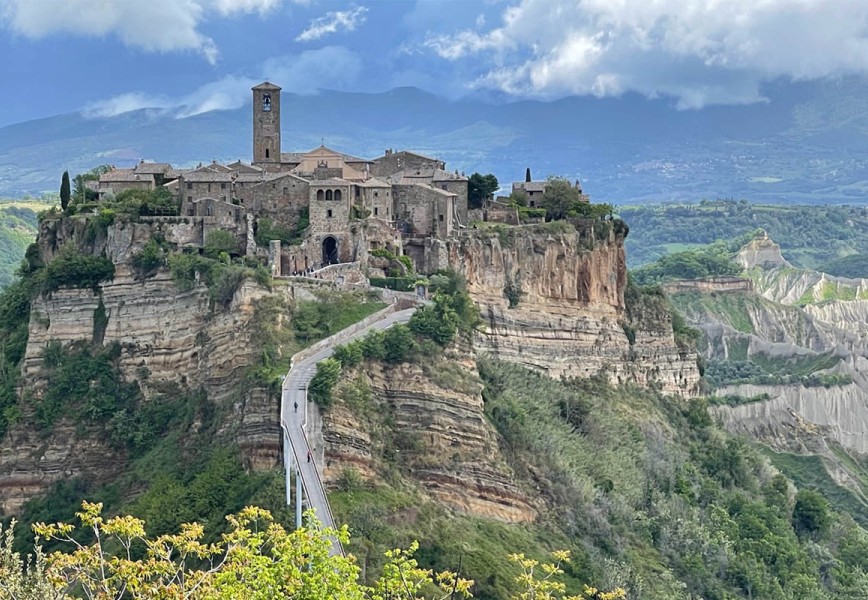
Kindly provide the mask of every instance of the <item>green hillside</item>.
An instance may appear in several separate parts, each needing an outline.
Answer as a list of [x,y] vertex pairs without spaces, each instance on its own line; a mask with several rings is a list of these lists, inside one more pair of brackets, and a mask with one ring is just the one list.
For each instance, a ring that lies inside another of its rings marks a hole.
[[34,203],[7,201],[0,201],[0,288],[4,288],[13,282],[15,272],[24,256],[27,246],[35,240],[37,228],[37,222],[36,211],[41,210],[43,205]]
[[620,207],[619,214],[630,226],[631,230],[626,242],[629,265],[633,268],[652,262],[666,254],[721,240],[731,240],[761,227],[781,246],[784,257],[796,266],[820,270],[834,275],[868,277],[868,261],[857,258],[842,260],[847,257],[864,254],[868,244],[868,208],[861,205],[829,206],[752,204],[742,201],[715,200],[689,204],[669,204]]

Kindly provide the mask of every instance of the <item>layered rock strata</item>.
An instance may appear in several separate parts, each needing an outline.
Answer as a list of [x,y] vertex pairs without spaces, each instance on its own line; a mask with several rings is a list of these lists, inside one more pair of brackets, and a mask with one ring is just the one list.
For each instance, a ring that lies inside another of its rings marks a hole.
[[[504,236],[480,232],[471,233],[447,244],[448,264],[466,278],[469,292],[480,306],[484,327],[475,340],[478,350],[491,352],[499,358],[542,371],[554,377],[585,377],[603,372],[615,383],[633,382],[642,385],[656,385],[666,392],[687,395],[696,394],[699,378],[695,352],[676,346],[668,313],[645,315],[636,322],[628,322],[624,297],[627,281],[623,237],[608,227],[604,237],[596,238],[593,228],[574,231],[535,226],[514,227]],[[631,344],[625,325],[635,330],[635,337]]]
[[371,390],[370,404],[364,405],[343,401],[330,408],[324,415],[323,432],[326,459],[324,477],[332,486],[341,480],[346,469],[353,469],[367,479],[379,479],[390,466],[398,468],[418,484],[423,492],[439,502],[465,513],[512,522],[533,520],[537,514],[535,507],[515,483],[513,475],[500,454],[495,433],[484,416],[481,388],[472,358],[453,356],[434,365],[430,369],[448,368],[452,374],[448,383],[439,375],[416,364],[392,366],[375,365],[349,374],[343,383]]

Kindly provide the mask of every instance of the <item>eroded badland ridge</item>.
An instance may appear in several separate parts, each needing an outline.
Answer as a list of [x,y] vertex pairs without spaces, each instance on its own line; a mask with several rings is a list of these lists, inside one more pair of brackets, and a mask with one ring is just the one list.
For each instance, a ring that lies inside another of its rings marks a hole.
[[[0,448],[0,510],[10,515],[58,482],[79,478],[105,484],[124,474],[142,444],[122,436],[138,422],[123,423],[117,413],[184,397],[192,407],[186,435],[192,440],[208,431],[222,444],[237,445],[247,469],[268,470],[280,466],[279,397],[275,382],[297,348],[305,310],[332,295],[350,297],[372,309],[412,294],[371,288],[369,278],[398,275],[406,283],[447,269],[458,273],[481,312],[481,325],[473,336],[452,344],[433,369],[413,364],[344,374],[347,382],[359,377],[372,394],[369,405],[339,403],[323,413],[318,454],[326,481],[336,484],[349,467],[372,481],[383,476],[382,454],[401,439],[414,439],[415,457],[402,466],[425,494],[459,511],[509,521],[533,521],[542,505],[522,487],[502,454],[499,437],[484,413],[476,356],[483,353],[558,377],[601,376],[615,383],[629,382],[687,396],[696,394],[699,378],[695,351],[674,341],[669,309],[649,303],[627,307],[623,222],[599,216],[547,223],[490,199],[483,210],[467,209],[468,177],[446,170],[443,162],[407,152],[390,152],[370,162],[322,147],[307,153],[281,153],[278,87],[265,84],[254,89],[254,162],[176,171],[166,164],[142,163],[133,169],[107,171],[91,185],[98,200],[75,202],[65,212],[43,216],[36,246],[27,252],[28,322],[18,369],[15,410]],[[53,385],[63,379],[95,389],[110,370],[130,391],[124,407],[117,398],[66,406]],[[75,356],[101,359],[106,371],[74,380]]]
[[715,407],[714,413],[730,431],[757,439],[782,456],[818,457],[833,481],[851,491],[865,503],[864,477],[858,458],[868,452],[868,350],[868,280],[845,278],[793,267],[782,255],[779,246],[762,231],[740,251],[735,258],[749,277],[675,283],[667,286],[677,307],[704,332],[707,343],[702,352],[712,379],[718,378],[716,395],[742,399],[737,403]]

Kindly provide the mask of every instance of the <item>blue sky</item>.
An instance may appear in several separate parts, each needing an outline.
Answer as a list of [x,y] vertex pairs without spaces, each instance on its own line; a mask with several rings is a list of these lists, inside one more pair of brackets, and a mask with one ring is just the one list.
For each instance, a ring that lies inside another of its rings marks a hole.
[[734,104],[764,101],[762,90],[766,82],[809,81],[868,73],[868,0],[677,0],[654,2],[647,0],[231,0],[0,0],[0,126],[80,109],[91,115],[109,115],[146,106],[162,107],[181,116],[213,109],[235,108],[248,100],[250,85],[267,77],[291,92],[315,93],[320,89],[377,92],[408,84],[453,98],[475,93],[496,99],[555,98],[571,94],[618,95],[632,91],[651,97],[668,97],[678,108],[695,109],[711,104]]

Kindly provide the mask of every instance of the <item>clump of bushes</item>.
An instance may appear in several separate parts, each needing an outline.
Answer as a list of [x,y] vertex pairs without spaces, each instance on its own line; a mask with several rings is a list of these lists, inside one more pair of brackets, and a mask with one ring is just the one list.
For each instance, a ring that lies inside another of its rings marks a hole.
[[232,262],[226,254],[219,260],[189,252],[172,253],[168,258],[168,263],[173,279],[181,291],[191,290],[199,280],[204,281],[208,288],[212,305],[224,308],[228,306],[242,281],[246,278],[253,278],[256,282],[265,287],[271,287],[271,274],[267,267],[260,265],[253,267],[248,266],[242,261]]
[[302,241],[305,231],[309,226],[309,209],[306,207],[300,210],[297,221],[294,227],[284,226],[267,217],[257,219],[254,237],[256,244],[261,247],[268,247],[270,240],[280,240],[283,245],[297,245]]
[[39,274],[42,285],[41,290],[47,294],[62,287],[85,288],[96,288],[100,283],[114,279],[115,267],[111,260],[103,256],[95,256],[81,253],[75,245],[67,244],[61,250],[55,258],[44,266]]
[[313,401],[326,408],[331,400],[331,389],[337,381],[335,367],[339,376],[341,368],[351,368],[366,360],[377,360],[392,364],[412,361],[422,356],[435,355],[451,342],[459,332],[468,333],[477,327],[480,321],[477,308],[467,293],[459,276],[451,272],[445,276],[444,290],[434,295],[433,304],[417,309],[407,325],[398,324],[384,331],[373,332],[361,339],[336,347],[330,362],[321,367],[325,361],[318,362],[317,371],[308,388]]

